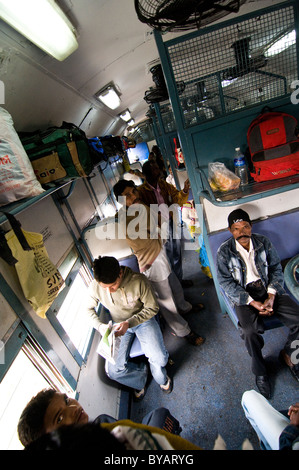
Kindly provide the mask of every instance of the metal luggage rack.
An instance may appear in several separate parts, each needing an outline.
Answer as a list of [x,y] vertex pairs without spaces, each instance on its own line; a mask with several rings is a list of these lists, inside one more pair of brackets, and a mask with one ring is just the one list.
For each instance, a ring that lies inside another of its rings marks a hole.
[[196,172],[200,174],[203,184],[204,189],[197,195],[200,197],[204,197],[212,203],[219,206],[241,204],[257,198],[257,196],[260,198],[266,197],[275,190],[276,193],[283,192],[297,188],[299,183],[299,174],[292,176],[264,182],[259,182],[249,181],[249,183],[234,190],[226,191],[213,191],[208,181],[208,179],[204,171],[200,168],[196,168]]
[[184,82],[185,86],[184,92],[180,93],[179,100],[185,128],[262,103],[288,95],[291,91],[291,83],[297,79],[298,66],[297,61],[294,10],[291,4],[262,13],[249,15],[242,21],[235,19],[225,26],[218,25],[206,28],[201,31],[166,42],[170,60],[176,84]]

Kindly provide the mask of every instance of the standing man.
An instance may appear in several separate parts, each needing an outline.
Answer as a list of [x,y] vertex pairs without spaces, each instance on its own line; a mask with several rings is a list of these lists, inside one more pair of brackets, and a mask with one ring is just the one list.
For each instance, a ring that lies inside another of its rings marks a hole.
[[229,299],[234,305],[245,342],[247,350],[252,359],[252,370],[256,377],[256,384],[262,395],[269,399],[271,393],[270,384],[262,351],[264,343],[261,333],[263,329],[261,318],[274,315],[278,317],[284,325],[289,328],[289,334],[284,348],[280,353],[282,358],[287,364],[295,378],[299,382],[299,364],[293,364],[291,358],[296,342],[299,338],[299,306],[285,292],[283,287],[284,279],[279,257],[274,246],[268,238],[262,235],[252,233],[252,225],[249,215],[241,209],[237,209],[228,215],[229,230],[233,237],[224,242],[218,250],[217,257],[218,281]]
[[165,244],[167,255],[173,271],[181,283],[183,287],[189,287],[193,285],[192,280],[184,280],[183,277],[180,233],[177,237],[174,217],[170,214],[168,210],[163,211],[163,204],[169,207],[173,204],[180,206],[187,202],[190,188],[190,183],[188,179],[184,182],[184,188],[179,192],[176,187],[168,183],[163,179],[161,177],[160,169],[158,165],[155,161],[147,161],[142,168],[142,172],[146,180],[143,184],[138,187],[139,197],[143,203],[150,207],[151,204],[158,204],[161,208],[161,219],[168,224],[169,230],[168,242]]
[[94,327],[103,334],[108,327],[100,321],[95,311],[99,302],[109,311],[113,322],[117,324],[115,331],[116,336],[121,336],[121,342],[115,365],[108,362],[108,376],[112,379],[136,390],[135,397],[140,398],[144,395],[147,378],[147,369],[146,364],[137,364],[129,361],[130,348],[136,334],[141,344],[142,349],[149,362],[152,375],[163,391],[169,394],[172,390],[172,381],[167,375],[165,367],[168,360],[168,353],[165,348],[162,334],[159,326],[154,317],[158,312],[159,308],[151,287],[146,277],[139,273],[135,273],[129,267],[121,267],[116,259],[112,257],[99,257],[93,263],[94,279],[89,288],[89,296],[86,309]]
[[[151,209],[140,200],[138,188],[136,188],[133,181],[120,180],[113,188],[116,199],[120,202],[120,195],[124,200],[124,205],[118,215],[118,223],[126,237],[128,243],[138,261],[140,272],[144,273],[149,280],[156,295],[161,314],[165,321],[178,337],[183,337],[190,343],[195,346],[202,345],[205,339],[192,331],[186,320],[181,316],[192,310],[195,312],[203,308],[202,304],[193,306],[185,300],[182,287],[176,276],[172,272],[161,237],[159,233],[159,228],[152,218]],[[142,216],[135,217],[135,210],[139,212]],[[174,278],[170,285],[170,277]]]

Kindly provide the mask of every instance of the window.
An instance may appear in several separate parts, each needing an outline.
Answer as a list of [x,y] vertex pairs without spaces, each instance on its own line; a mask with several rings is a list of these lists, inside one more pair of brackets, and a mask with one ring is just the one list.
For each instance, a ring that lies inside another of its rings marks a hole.
[[40,391],[45,388],[53,388],[74,397],[75,393],[59,373],[41,349],[33,341],[30,337],[27,337],[21,349],[0,384],[0,450],[18,450],[24,448],[18,439],[17,426],[21,413],[30,399]]
[[84,305],[88,287],[92,279],[91,273],[78,255],[75,249],[74,252],[69,254],[64,261],[59,267],[59,271],[63,276],[65,280],[65,287],[61,290],[56,298],[47,312],[47,318],[78,364],[80,367],[87,357],[93,336],[93,328],[85,314]]
[[89,342],[93,328],[87,320],[84,314],[84,301],[85,299],[89,281],[86,268],[82,267],[74,279],[68,292],[59,310],[56,318],[62,326],[76,348],[80,355],[84,358],[87,352]]

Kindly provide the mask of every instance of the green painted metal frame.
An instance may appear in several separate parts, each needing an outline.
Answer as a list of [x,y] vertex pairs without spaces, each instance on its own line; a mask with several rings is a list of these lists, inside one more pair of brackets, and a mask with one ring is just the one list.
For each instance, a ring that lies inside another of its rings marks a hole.
[[[169,99],[172,107],[178,135],[184,156],[194,198],[197,208],[200,223],[208,255],[210,261],[210,265],[220,306],[222,311],[226,310],[217,279],[217,272],[213,260],[209,244],[209,240],[201,198],[205,198],[211,201],[214,205],[225,206],[234,205],[255,200],[259,198],[273,195],[299,187],[299,182],[282,187],[269,190],[257,195],[253,194],[247,197],[227,202],[217,202],[211,191],[207,191],[206,179],[197,163],[197,157],[194,142],[194,135],[203,132],[206,128],[221,124],[221,122],[232,119],[236,120],[241,115],[248,116],[254,111],[258,115],[263,107],[268,104],[282,106],[287,103],[286,99],[278,100],[270,100],[269,103],[265,102],[260,106],[254,105],[248,109],[244,109],[219,118],[187,128],[185,128],[183,113],[178,94],[168,48],[172,45],[180,43],[211,31],[220,29],[230,25],[236,24],[243,20],[291,6],[293,6],[297,39],[296,45],[297,63],[299,69],[299,8],[298,2],[293,1],[289,1],[267,8],[208,27],[204,28],[204,32],[196,31],[165,42],[163,40],[162,34],[155,29],[154,35],[159,54],[164,75],[169,95]],[[290,103],[290,95],[286,98]],[[298,68],[297,75],[299,78],[299,70]]]
[[0,370],[0,382],[3,377],[21,348],[29,332],[40,345],[48,356],[52,358],[57,368],[73,389],[76,387],[76,379],[71,374],[63,362],[57,354],[50,343],[37,326],[14,292],[0,273],[0,292],[14,311],[19,319],[19,323],[15,322],[14,328],[5,345],[5,355],[7,354],[4,365],[1,365]]

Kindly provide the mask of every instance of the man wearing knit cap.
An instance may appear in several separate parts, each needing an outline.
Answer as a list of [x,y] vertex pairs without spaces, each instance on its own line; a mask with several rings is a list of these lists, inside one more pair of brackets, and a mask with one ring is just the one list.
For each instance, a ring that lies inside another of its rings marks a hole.
[[252,226],[249,214],[240,208],[230,213],[228,217],[229,232],[233,235],[219,247],[217,254],[217,266],[219,283],[235,309],[247,350],[252,359],[252,371],[256,377],[256,383],[259,390],[266,398],[270,398],[271,394],[270,384],[262,351],[264,343],[261,333],[264,331],[262,319],[267,316],[276,316],[283,324],[289,328],[289,334],[284,349],[280,352],[281,357],[288,366],[297,381],[299,381],[299,365],[298,360],[292,362],[291,358],[299,339],[299,305],[286,294],[283,286],[284,279],[279,257],[275,248],[269,239],[262,235],[252,233]]

